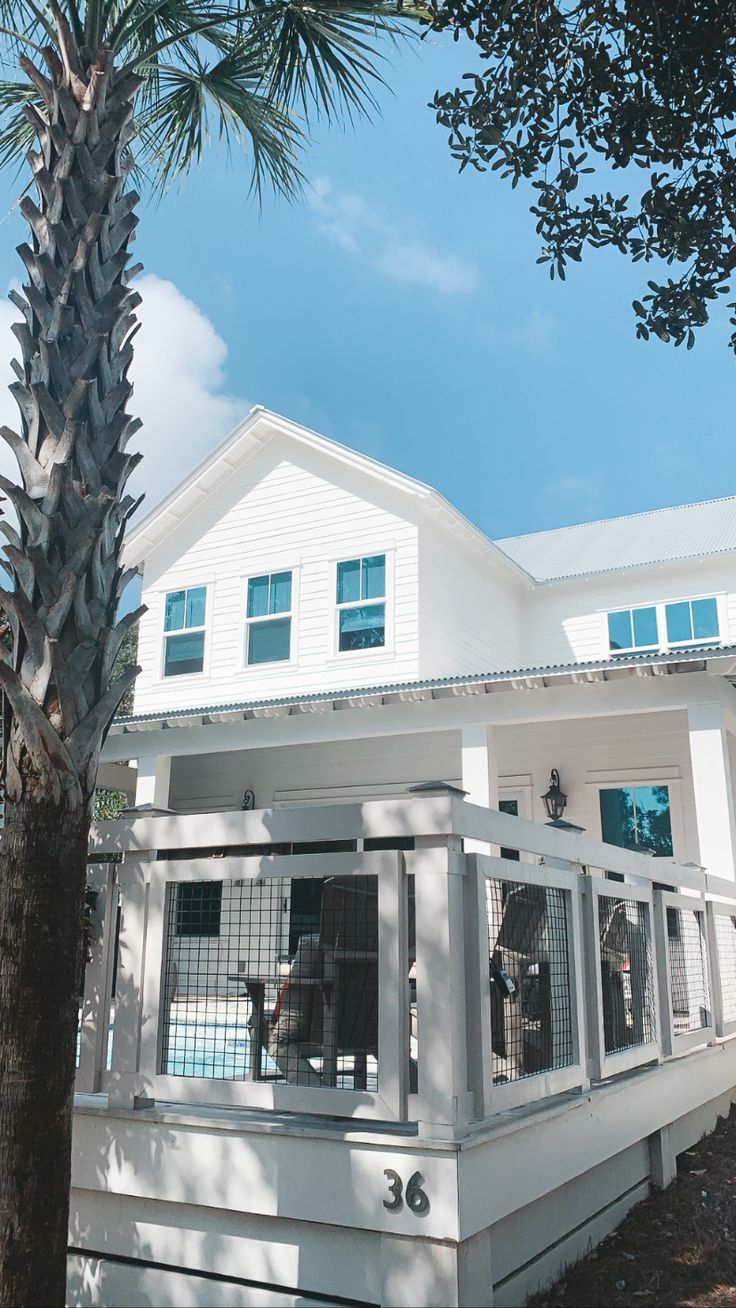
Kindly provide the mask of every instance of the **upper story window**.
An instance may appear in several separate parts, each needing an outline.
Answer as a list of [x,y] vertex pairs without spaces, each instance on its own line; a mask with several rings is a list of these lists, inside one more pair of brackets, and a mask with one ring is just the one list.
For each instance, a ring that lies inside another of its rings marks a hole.
[[655,605],[640,608],[621,610],[608,614],[609,648],[613,651],[619,651],[643,648],[656,648],[658,644],[658,633],[657,614]]
[[253,577],[248,581],[246,631],[246,661],[249,666],[290,659],[291,649],[292,599],[292,574],[290,570]]
[[338,648],[340,652],[355,651],[384,646],[386,642],[386,561],[384,554],[351,559],[337,564]]
[[692,644],[715,642],[720,638],[717,598],[712,597],[694,599],[609,612],[607,616],[609,649],[613,652],[654,649],[671,649]]
[[719,624],[716,598],[711,597],[668,604],[665,608],[668,645],[678,645],[719,639]]
[[204,665],[206,598],[206,587],[200,586],[167,593],[165,601],[165,624],[164,676],[178,675],[202,672]]

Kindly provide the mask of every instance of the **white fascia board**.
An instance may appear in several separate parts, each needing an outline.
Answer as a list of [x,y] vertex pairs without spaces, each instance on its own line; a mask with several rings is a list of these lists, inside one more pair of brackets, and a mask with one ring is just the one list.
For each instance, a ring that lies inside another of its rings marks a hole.
[[205,458],[134,530],[125,545],[124,559],[127,566],[139,566],[150,552],[161,544],[219,485],[219,478],[215,476],[210,487],[201,483],[223,463],[230,470],[243,465],[244,457],[240,447],[246,445],[245,459],[277,434],[318,451],[363,475],[367,475],[433,509],[450,531],[464,539],[494,565],[506,569],[532,587],[536,585],[535,580],[438,492],[428,485],[269,410],[262,406],[254,406],[245,418],[212,453]]

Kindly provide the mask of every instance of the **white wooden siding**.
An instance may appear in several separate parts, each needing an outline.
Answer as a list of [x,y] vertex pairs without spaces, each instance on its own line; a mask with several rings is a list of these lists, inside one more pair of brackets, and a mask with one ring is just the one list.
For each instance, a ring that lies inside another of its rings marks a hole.
[[718,558],[667,565],[659,565],[580,580],[547,584],[523,595],[522,641],[524,666],[533,667],[609,658],[606,618],[607,611],[619,608],[662,603],[694,596],[723,595],[725,619],[721,624],[721,642],[726,643],[736,639],[736,572],[730,555],[727,560]]
[[677,711],[522,725],[497,729],[500,787],[503,796],[503,777],[521,773],[531,778],[532,811],[527,815],[540,823],[547,820],[541,797],[548,788],[551,768],[559,769],[562,789],[569,795],[564,819],[584,827],[590,836],[601,838],[599,786],[648,785],[665,782],[670,788],[674,857],[679,862],[699,862],[699,854],[686,711]]
[[409,786],[427,780],[444,780],[460,784],[460,738],[458,732],[424,732],[416,734],[269,749],[184,757],[172,760],[170,805],[181,813],[239,809],[245,789],[253,789],[257,807],[268,807],[282,800],[297,802],[321,797],[325,799],[338,798],[348,789],[357,786],[359,799],[405,793]]
[[[139,656],[143,669],[136,686],[135,712],[276,697],[338,687],[358,687],[393,680],[412,680],[418,676],[418,526],[400,514],[399,495],[358,481],[354,474],[323,467],[325,460],[308,452],[300,466],[279,456],[277,447],[269,446],[205,502],[195,522],[191,517],[147,560],[143,599],[150,609],[142,621]],[[339,656],[335,648],[335,572],[337,560],[386,551],[390,592],[387,597],[389,648]],[[290,568],[294,570],[292,657],[289,662],[245,668],[243,652],[246,576]],[[164,679],[160,676],[165,592],[202,583],[209,584],[205,673]]]
[[459,675],[490,671],[506,671],[523,665],[525,656],[520,639],[520,622],[523,585],[516,576],[505,576],[502,569],[486,564],[459,543],[428,526],[419,531],[420,668],[422,676]]
[[[670,787],[674,856],[680,862],[699,862],[699,855],[686,714],[685,710],[500,727],[496,729],[500,797],[524,793],[530,800],[525,816],[540,822],[547,821],[541,797],[548,787],[551,768],[558,768],[568,801],[565,817],[600,838],[599,786],[666,784]],[[179,812],[199,812],[239,808],[244,790],[253,789],[258,807],[270,807],[273,803],[387,797],[404,793],[410,785],[427,780],[442,780],[461,785],[460,732],[444,731],[176,758],[172,760],[170,803]]]

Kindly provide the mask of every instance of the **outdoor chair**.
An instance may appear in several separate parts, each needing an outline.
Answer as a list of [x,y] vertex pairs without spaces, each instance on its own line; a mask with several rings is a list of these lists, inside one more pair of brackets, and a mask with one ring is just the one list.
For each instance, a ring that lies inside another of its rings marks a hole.
[[[283,1076],[291,1085],[336,1086],[339,1058],[353,1057],[353,1088],[366,1089],[367,1055],[377,1055],[378,1033],[378,917],[376,881],[371,877],[327,878],[323,888],[319,935],[302,936],[273,1014],[267,1050]],[[322,1058],[322,1070],[318,1073],[311,1060]]]

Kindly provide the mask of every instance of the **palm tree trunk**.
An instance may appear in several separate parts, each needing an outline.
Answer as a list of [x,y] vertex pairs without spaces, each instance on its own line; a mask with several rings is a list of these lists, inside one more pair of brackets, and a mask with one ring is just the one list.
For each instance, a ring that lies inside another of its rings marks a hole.
[[128,251],[135,227],[135,193],[125,191],[137,77],[116,79],[109,50],[87,51],[77,44],[54,3],[59,49],[45,49],[48,77],[24,57],[20,60],[38,95],[38,107],[27,110],[38,144],[28,155],[39,203],[26,196],[20,206],[31,227],[30,243],[18,247],[29,276],[23,295],[12,295],[24,318],[14,329],[22,352],[13,390],[21,412],[21,434],[0,430],[18,458],[22,486],[0,477],[0,486],[18,514],[19,528],[0,522],[14,585],[0,594],[13,633],[12,652],[0,647],[0,684],[10,710],[5,756],[6,825],[0,846],[0,1305],[16,1308],[53,1308],[64,1301],[76,1023],[81,961],[84,881],[91,806],[101,745],[115,709],[138,669],[132,668],[110,688],[110,673],[119,647],[139,612],[117,623],[118,600],[128,579],[119,562],[124,526],[136,504],[122,493],[137,457],[125,453],[125,444],[138,425],[126,413],[137,295],[129,286]]
[[80,924],[82,920],[89,821],[85,813],[38,800],[13,805],[3,836],[3,864],[0,879],[0,948],[4,965],[0,970],[0,1202],[0,1306],[64,1304],[70,1173],[74,1061],[81,968]]

